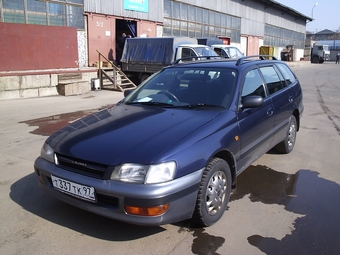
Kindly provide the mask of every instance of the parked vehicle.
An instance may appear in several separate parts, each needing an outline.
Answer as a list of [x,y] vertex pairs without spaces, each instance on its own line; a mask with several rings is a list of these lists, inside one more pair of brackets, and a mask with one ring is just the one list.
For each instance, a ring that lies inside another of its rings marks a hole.
[[219,44],[215,44],[211,45],[211,47],[218,55],[224,57],[224,58],[237,59],[238,59],[245,56],[244,55],[237,47],[229,45]]
[[224,44],[224,40],[217,37],[200,37],[202,38],[197,38],[198,44],[209,46],[213,45],[214,44]]
[[179,59],[183,61],[188,61],[193,60],[192,57],[197,57],[193,59],[200,60],[205,58],[196,58],[202,56],[218,56],[215,52],[205,45],[198,45],[197,39],[188,37],[158,37],[156,38],[131,38],[126,40],[121,61],[121,70],[132,79],[142,82],[152,74],[169,65],[173,62]]
[[125,91],[126,97],[116,105],[80,119],[64,127],[49,137],[43,145],[40,156],[35,160],[34,167],[41,187],[50,194],[65,202],[91,212],[117,220],[140,225],[161,225],[190,219],[203,226],[209,226],[217,222],[226,210],[232,187],[236,187],[237,176],[258,158],[274,147],[280,152],[289,153],[293,150],[303,110],[302,93],[299,81],[286,63],[278,60],[267,60],[263,55],[230,60],[221,59],[184,62],[180,61],[156,73],[137,87],[134,91]]
[[207,37],[205,38],[197,38],[198,44],[206,45],[210,47],[220,56],[226,58],[237,59],[243,57],[244,57],[244,55],[236,46],[232,46],[224,43],[224,40],[220,38],[214,37]]
[[311,63],[322,63],[325,61],[330,60],[330,51],[328,47],[328,45],[319,45],[315,44],[311,49]]

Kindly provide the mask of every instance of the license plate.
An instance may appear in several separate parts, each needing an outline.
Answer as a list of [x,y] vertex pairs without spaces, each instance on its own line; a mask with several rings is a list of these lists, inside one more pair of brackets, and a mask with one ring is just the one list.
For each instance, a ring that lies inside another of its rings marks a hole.
[[76,183],[51,175],[52,182],[53,186],[57,190],[76,197],[86,200],[94,202],[96,202],[95,192],[94,187],[83,185]]

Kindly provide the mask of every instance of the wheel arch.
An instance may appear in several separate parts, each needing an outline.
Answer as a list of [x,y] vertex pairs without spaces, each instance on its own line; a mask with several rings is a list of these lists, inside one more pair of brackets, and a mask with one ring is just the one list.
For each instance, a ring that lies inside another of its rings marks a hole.
[[213,154],[213,158],[220,158],[226,161],[228,164],[230,168],[232,180],[232,188],[235,188],[236,186],[236,167],[235,160],[232,153],[229,151],[225,150],[217,152],[214,156]]
[[297,123],[297,131],[299,131],[300,125],[300,114],[298,110],[299,109],[295,109],[295,111],[293,113],[294,117],[295,116]]

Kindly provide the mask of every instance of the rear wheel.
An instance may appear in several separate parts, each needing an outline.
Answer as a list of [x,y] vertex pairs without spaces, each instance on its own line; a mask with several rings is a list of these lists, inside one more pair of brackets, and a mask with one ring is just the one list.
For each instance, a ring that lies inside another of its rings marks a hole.
[[284,140],[277,145],[276,146],[275,148],[278,152],[286,154],[290,153],[293,149],[295,144],[297,131],[297,123],[296,119],[294,115],[292,115],[290,119],[289,126],[286,136],[285,140]]
[[194,213],[192,220],[196,223],[205,226],[210,226],[217,222],[222,216],[226,208],[229,201],[231,189],[231,174],[229,166],[227,162],[219,158],[214,158],[208,165],[204,171],[200,185]]
[[319,58],[317,56],[313,56],[312,59],[312,61],[310,62],[315,63],[319,63]]

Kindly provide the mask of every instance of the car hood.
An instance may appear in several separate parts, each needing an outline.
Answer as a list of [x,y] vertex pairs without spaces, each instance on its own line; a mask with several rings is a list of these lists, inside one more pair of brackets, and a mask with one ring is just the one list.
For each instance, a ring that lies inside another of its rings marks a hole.
[[117,165],[125,163],[130,163],[151,164],[168,149],[190,134],[218,116],[221,112],[217,110],[195,109],[164,108],[152,106],[145,106],[120,104],[108,109],[105,109],[78,120],[59,130],[48,138],[47,143],[51,145],[55,152],[75,158],[107,165]]

